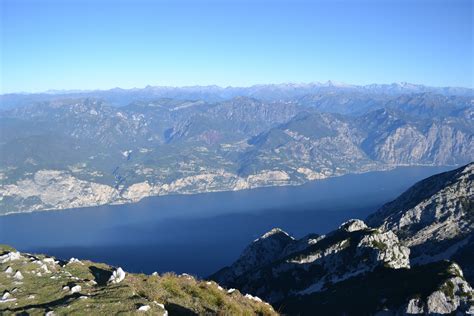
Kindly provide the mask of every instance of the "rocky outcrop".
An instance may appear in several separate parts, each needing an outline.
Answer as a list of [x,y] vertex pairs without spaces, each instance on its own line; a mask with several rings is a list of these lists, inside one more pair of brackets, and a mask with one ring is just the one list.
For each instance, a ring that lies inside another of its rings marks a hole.
[[234,264],[215,273],[211,278],[229,287],[235,287],[247,292],[260,296],[272,302],[278,301],[287,296],[307,294],[326,290],[328,284],[334,284],[355,276],[367,273],[379,267],[384,267],[392,269],[405,269],[410,267],[409,258],[409,249],[400,244],[396,235],[391,232],[382,232],[369,228],[361,220],[352,220],[343,224],[336,230],[325,236],[316,236],[306,237],[300,240],[295,240],[279,229],[275,229],[265,234],[249,246]]
[[360,241],[358,245],[360,252],[363,249],[374,247],[378,248],[379,251],[375,252],[377,262],[383,262],[385,266],[396,269],[403,268],[409,268],[410,266],[409,256],[410,252],[409,248],[401,245],[397,237],[394,233],[389,231],[389,232],[378,234],[372,234],[364,236]]
[[395,200],[383,206],[379,211],[368,217],[367,221],[370,225],[375,227],[379,226],[382,231],[394,231],[404,243],[412,249],[411,260],[414,265],[446,259],[455,259],[462,267],[469,281],[474,281],[472,262],[469,253],[473,249],[474,213],[474,162],[455,170],[430,177],[416,184]]
[[458,313],[456,314],[468,313],[470,314],[474,312],[474,307],[473,303],[474,295],[474,291],[468,282],[464,279],[462,270],[457,264],[453,263],[448,267],[449,277],[440,284],[437,289],[430,293],[424,298],[413,298],[409,300],[405,307],[400,310],[401,313],[406,314],[426,314],[433,315]]

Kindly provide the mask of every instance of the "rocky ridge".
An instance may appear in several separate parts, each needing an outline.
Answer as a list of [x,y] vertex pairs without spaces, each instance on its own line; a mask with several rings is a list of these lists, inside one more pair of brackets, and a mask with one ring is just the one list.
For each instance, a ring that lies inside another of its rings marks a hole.
[[[474,312],[474,291],[464,277],[461,268],[454,262],[442,261],[414,267],[410,266],[410,249],[402,244],[392,231],[383,231],[368,227],[362,220],[350,220],[342,225],[336,230],[324,236],[313,235],[297,240],[278,229],[270,231],[252,243],[235,263],[213,274],[210,278],[223,285],[256,295],[271,302],[278,309],[288,314],[311,315],[315,311],[337,315],[388,313],[387,315],[414,313],[444,314],[456,312],[461,313]],[[260,264],[253,258],[261,258]]]
[[373,226],[379,226],[381,230],[395,232],[403,242],[412,249],[411,261],[414,265],[446,259],[454,259],[459,263],[465,272],[466,277],[470,282],[474,282],[474,274],[471,257],[468,252],[473,249],[474,213],[474,162],[455,170],[433,176],[417,183],[395,200],[383,206],[379,211],[368,217],[367,222]]
[[391,232],[382,233],[377,230],[369,228],[361,220],[352,220],[343,224],[336,230],[325,236],[309,236],[297,241],[281,230],[273,230],[252,243],[235,263],[211,276],[216,281],[265,298],[271,302],[275,302],[288,296],[324,291],[327,285],[339,282],[358,275],[372,271],[378,267],[388,267],[394,269],[409,268],[409,249],[400,244],[396,235]]

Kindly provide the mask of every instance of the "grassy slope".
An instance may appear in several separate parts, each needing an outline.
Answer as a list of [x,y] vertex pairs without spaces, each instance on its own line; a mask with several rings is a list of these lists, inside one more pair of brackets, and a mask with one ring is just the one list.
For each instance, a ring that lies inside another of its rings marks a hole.
[[[173,315],[213,314],[228,315],[275,315],[276,313],[268,304],[259,302],[245,297],[237,291],[229,294],[214,282],[201,281],[186,275],[179,276],[169,273],[162,275],[126,274],[125,280],[117,284],[106,283],[113,270],[112,266],[85,261],[81,263],[44,263],[46,257],[42,255],[33,255],[23,254],[20,259],[0,264],[0,298],[6,290],[11,294],[15,301],[0,303],[0,314],[5,315],[26,312],[31,315],[43,315],[49,311],[54,311],[55,315],[66,314],[70,315],[101,314],[105,315],[120,314],[124,315],[142,313],[137,311],[140,306],[149,305],[151,309],[146,313],[156,315],[163,315],[166,311],[158,304],[163,304],[168,312]],[[0,246],[0,256],[14,250],[6,246]],[[71,288],[76,285],[81,285],[81,291],[73,294],[65,286]],[[23,280],[16,280],[13,276],[17,270],[24,276]],[[13,273],[9,274],[4,271],[9,267],[13,268]],[[49,269],[49,274],[41,267],[42,262]],[[41,276],[36,275],[40,272]]]

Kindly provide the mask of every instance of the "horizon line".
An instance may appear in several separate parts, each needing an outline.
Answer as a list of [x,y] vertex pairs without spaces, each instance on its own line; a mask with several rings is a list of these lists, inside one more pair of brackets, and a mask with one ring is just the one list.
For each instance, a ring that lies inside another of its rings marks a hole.
[[208,84],[180,85],[153,85],[149,84],[143,87],[136,87],[124,88],[117,86],[110,88],[84,89],[80,88],[62,89],[51,89],[33,92],[23,91],[0,93],[0,96],[13,95],[56,94],[81,93],[98,92],[102,92],[114,90],[143,90],[149,88],[168,88],[177,89],[196,88],[200,87],[204,88],[235,89],[242,89],[263,86],[279,86],[290,85],[298,86],[296,85],[308,86],[312,85],[324,87],[347,88],[360,88],[378,85],[379,86],[392,86],[396,85],[401,86],[413,86],[438,89],[459,89],[474,90],[474,86],[470,87],[466,86],[435,86],[418,83],[413,83],[405,81],[398,81],[387,83],[355,84],[332,80],[328,80],[324,82],[319,81],[301,82],[290,82],[270,83],[260,83],[245,85],[230,85]]

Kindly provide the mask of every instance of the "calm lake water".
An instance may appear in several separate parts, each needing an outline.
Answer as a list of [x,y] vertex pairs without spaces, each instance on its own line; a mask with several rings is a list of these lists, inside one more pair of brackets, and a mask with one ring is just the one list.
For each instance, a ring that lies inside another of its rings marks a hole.
[[67,259],[74,257],[108,263],[132,272],[174,271],[178,273],[185,272],[203,277],[231,263],[250,242],[274,227],[280,227],[298,238],[308,233],[325,233],[339,226],[341,222],[351,218],[364,218],[383,204],[393,199],[417,181],[434,174],[454,168],[452,167],[404,167],[386,172],[374,172],[356,175],[350,175],[308,183],[297,187],[275,187],[233,192],[226,192],[191,195],[177,195],[148,198],[134,204],[96,207],[13,215],[0,217],[0,243],[10,245],[22,251],[44,253]]

